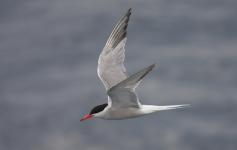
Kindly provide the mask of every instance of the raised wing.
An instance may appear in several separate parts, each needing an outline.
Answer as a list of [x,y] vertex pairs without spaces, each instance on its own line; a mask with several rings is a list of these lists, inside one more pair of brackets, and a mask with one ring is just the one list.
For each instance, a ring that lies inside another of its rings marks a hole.
[[124,66],[124,62],[125,54],[124,55],[125,50],[124,48],[126,43],[126,39],[127,29],[129,18],[131,14],[131,7],[124,16],[120,18],[120,19],[114,28],[107,41],[105,46],[102,51],[99,57],[98,64],[97,72],[99,77],[103,83],[106,89],[107,90],[108,90],[115,85],[120,82],[127,78],[127,75],[126,70]]
[[116,85],[108,90],[107,94],[109,95],[108,102],[112,107],[117,108],[117,107],[121,108],[132,107],[139,107],[140,105],[140,103],[137,96],[135,92],[135,88],[138,86],[142,79],[143,78],[154,68],[155,64],[153,64],[143,69],[132,75],[126,79]]

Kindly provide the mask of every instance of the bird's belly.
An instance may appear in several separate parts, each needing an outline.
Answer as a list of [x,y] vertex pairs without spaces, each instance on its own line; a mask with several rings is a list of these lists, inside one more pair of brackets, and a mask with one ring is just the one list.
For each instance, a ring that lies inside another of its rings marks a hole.
[[142,115],[139,108],[121,108],[117,109],[112,109],[108,110],[107,114],[104,119],[113,120],[126,119],[140,116]]

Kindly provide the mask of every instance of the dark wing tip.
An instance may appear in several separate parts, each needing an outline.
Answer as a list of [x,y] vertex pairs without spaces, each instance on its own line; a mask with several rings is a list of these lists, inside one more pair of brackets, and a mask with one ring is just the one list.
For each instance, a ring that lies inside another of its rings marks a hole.
[[124,31],[125,30],[126,32],[128,24],[128,23],[130,19],[132,8],[129,8],[125,16],[127,17],[125,21]]
[[152,68],[150,69],[153,69],[156,65],[156,63],[154,63],[148,67]]
[[129,8],[125,15],[122,17],[120,19],[114,28],[112,32],[109,37],[107,42],[106,45],[110,45],[113,49],[114,48],[127,36],[127,31],[128,23],[130,19],[132,8]]
[[140,77],[138,81],[145,77],[150,71],[152,71],[156,64],[155,63],[151,65],[141,71],[141,72],[145,71],[143,75]]
[[130,16],[131,14],[132,8],[129,8],[127,12],[126,16]]

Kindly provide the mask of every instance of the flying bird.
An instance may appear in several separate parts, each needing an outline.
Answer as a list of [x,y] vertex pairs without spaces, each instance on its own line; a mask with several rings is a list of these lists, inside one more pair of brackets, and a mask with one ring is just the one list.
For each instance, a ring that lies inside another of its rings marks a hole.
[[80,121],[83,121],[92,118],[100,118],[108,120],[116,120],[137,117],[157,112],[164,110],[169,110],[173,109],[182,108],[188,106],[187,104],[179,105],[168,105],[164,106],[150,105],[145,105],[141,104],[135,91],[136,88],[144,77],[155,67],[155,63],[145,68],[130,76],[127,75],[126,70],[124,65],[125,51],[125,46],[127,38],[127,28],[129,20],[131,13],[131,7],[124,16],[122,16],[115,26],[106,43],[99,57],[98,64],[97,72],[99,77],[104,85],[107,91],[108,99],[107,103],[99,105],[95,107],[91,110],[89,114],[85,115]]

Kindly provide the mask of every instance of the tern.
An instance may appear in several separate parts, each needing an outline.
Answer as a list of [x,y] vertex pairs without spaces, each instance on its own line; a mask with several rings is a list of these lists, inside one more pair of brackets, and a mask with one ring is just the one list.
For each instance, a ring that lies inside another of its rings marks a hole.
[[126,70],[124,66],[125,52],[125,46],[127,38],[127,28],[129,20],[131,13],[131,7],[125,15],[121,17],[115,26],[106,43],[99,57],[98,64],[97,72],[99,77],[104,85],[106,89],[108,97],[108,102],[97,106],[92,109],[89,114],[85,115],[80,121],[83,121],[92,118],[100,118],[108,120],[115,120],[126,119],[145,115],[157,112],[164,110],[168,110],[186,107],[189,104],[160,106],[154,105],[145,105],[141,104],[135,91],[136,88],[144,77],[155,67],[155,63],[145,68],[130,76],[127,75]]

